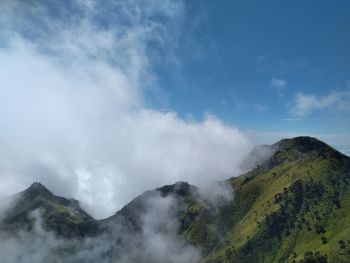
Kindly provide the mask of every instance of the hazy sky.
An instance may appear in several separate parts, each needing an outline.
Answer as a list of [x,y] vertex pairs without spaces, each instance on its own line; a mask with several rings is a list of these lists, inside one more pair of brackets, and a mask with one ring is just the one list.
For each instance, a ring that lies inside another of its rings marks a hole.
[[107,0],[61,0],[5,0],[0,2],[0,151],[0,192],[9,193],[21,190],[34,181],[41,181],[56,193],[80,199],[95,217],[107,216],[145,190],[182,180],[197,184],[203,184],[241,174],[240,163],[257,143],[272,143],[281,138],[303,135],[317,136],[346,153],[350,148],[350,92],[349,15],[350,3],[346,1],[257,1]]

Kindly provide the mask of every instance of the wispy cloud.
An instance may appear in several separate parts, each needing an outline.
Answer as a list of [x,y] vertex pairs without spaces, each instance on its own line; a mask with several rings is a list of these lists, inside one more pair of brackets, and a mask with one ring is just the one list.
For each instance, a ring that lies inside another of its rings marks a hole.
[[281,94],[286,90],[287,82],[286,80],[274,78],[270,80],[270,86],[274,88],[279,94]]
[[264,112],[268,110],[268,108],[266,105],[255,103],[251,103],[237,98],[233,98],[233,99],[227,102],[226,100],[222,101],[222,104],[226,106],[230,105],[232,102],[232,105],[236,111],[249,111],[260,112]]
[[300,118],[284,118],[281,120],[288,121],[293,121],[291,122],[298,121],[302,121],[302,119]]
[[300,118],[304,117],[314,111],[327,109],[334,110],[345,110],[349,109],[350,101],[350,88],[342,91],[334,91],[325,96],[317,96],[312,94],[308,94],[300,93],[296,94],[294,99],[289,109],[289,114]]
[[255,61],[256,64],[259,64],[266,60],[266,57],[264,55],[260,55],[262,56],[257,57]]

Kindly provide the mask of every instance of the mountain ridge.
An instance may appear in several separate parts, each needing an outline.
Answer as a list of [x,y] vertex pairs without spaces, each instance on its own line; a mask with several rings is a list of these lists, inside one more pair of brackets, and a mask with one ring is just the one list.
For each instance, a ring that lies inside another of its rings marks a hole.
[[[66,208],[76,206],[84,220],[73,221],[73,230],[55,232],[66,237],[81,237],[87,234],[93,237],[102,233],[112,233],[110,225],[120,224],[136,235],[142,235],[143,218],[147,209],[147,200],[153,196],[177,200],[171,208],[178,223],[177,234],[201,251],[203,262],[328,262],[349,262],[350,254],[350,241],[345,238],[350,232],[350,212],[346,209],[350,204],[350,158],[323,142],[315,138],[304,136],[290,139],[283,139],[271,146],[275,149],[272,155],[247,173],[224,180],[235,192],[234,201],[229,201],[218,207],[208,206],[197,194],[198,188],[185,182],[180,182],[145,192],[132,200],[112,216],[101,220],[95,220],[84,211],[80,211],[78,202],[55,196],[44,186],[37,182],[22,192],[30,199],[32,192],[39,193],[56,205],[61,205]],[[58,224],[49,225],[54,229]],[[344,227],[338,227],[340,222]],[[121,243],[127,242],[121,238]]]

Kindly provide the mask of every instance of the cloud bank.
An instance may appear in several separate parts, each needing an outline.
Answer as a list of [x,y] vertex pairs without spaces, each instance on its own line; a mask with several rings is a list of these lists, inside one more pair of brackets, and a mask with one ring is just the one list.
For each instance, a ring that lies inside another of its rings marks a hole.
[[174,56],[182,22],[187,17],[183,1],[93,1],[47,1],[33,0],[29,1],[1,1],[0,8],[5,11],[1,14],[0,45],[0,156],[0,191],[9,194],[26,188],[32,181],[40,181],[58,195],[74,197],[82,201],[88,211],[98,218],[110,215],[132,198],[145,190],[182,180],[197,184],[223,179],[240,173],[239,164],[253,147],[250,140],[236,128],[225,124],[214,116],[207,116],[200,122],[180,119],[174,111],[164,112],[146,106],[145,99],[147,95],[159,89],[154,66],[168,56]]

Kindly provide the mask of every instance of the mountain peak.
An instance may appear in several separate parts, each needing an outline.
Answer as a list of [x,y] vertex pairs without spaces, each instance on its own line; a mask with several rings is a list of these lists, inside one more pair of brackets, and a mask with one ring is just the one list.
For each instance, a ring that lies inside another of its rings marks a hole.
[[191,194],[197,188],[194,186],[189,184],[189,183],[183,181],[179,181],[174,184],[170,185],[165,185],[157,189],[159,191],[164,195],[174,194],[178,196],[187,196]]
[[28,189],[36,189],[47,190],[47,189],[44,185],[39,182],[33,182]]
[[328,149],[333,151],[337,151],[336,150],[332,148],[332,147],[321,141],[316,138],[307,136],[298,136],[300,137],[296,137],[288,139],[283,139],[277,142],[275,145],[279,150],[288,150],[292,148],[296,149],[303,153],[305,153],[316,150],[321,149]]
[[295,161],[301,159],[303,159],[307,156],[312,156],[323,159],[328,158],[334,158],[340,160],[349,158],[332,147],[318,139],[313,137],[305,136],[296,137],[287,139],[283,139],[279,141],[272,146],[275,150],[272,156],[265,161],[264,161],[260,169],[268,170],[282,163],[287,162]]
[[22,192],[25,196],[29,195],[32,197],[37,196],[35,195],[40,195],[44,196],[48,198],[53,198],[54,196],[44,185],[39,182],[33,182],[27,189]]
[[34,182],[25,190],[16,195],[11,205],[7,210],[4,218],[0,224],[0,231],[2,229],[6,231],[11,229],[16,230],[21,228],[31,230],[35,221],[31,216],[34,211],[39,210],[40,217],[42,221],[42,225],[47,229],[53,230],[58,234],[66,237],[73,236],[79,236],[90,233],[89,231],[95,231],[94,219],[89,215],[79,206],[79,202],[73,199],[68,199],[55,195],[39,182]]

